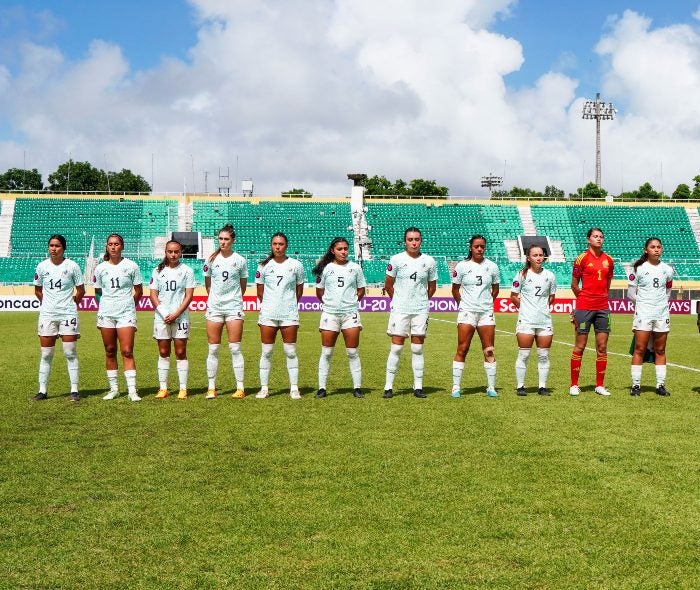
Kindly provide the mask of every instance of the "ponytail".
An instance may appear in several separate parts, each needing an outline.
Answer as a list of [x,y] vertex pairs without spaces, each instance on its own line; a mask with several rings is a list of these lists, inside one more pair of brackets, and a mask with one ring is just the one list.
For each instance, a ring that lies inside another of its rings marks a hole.
[[[225,232],[229,234],[233,240],[236,236],[234,228],[232,224],[228,223],[220,229],[217,233],[217,237],[221,232]],[[212,262],[221,251],[220,246],[208,257],[208,262]]]
[[[124,240],[122,236],[120,234],[116,233],[111,233],[107,238],[106,243],[107,241],[108,243],[111,238],[117,238],[119,241],[123,250],[125,243],[124,245]],[[103,260],[107,261],[111,258],[109,252],[105,246],[105,252],[103,256]]]
[[[166,254],[162,260],[158,265],[156,268],[157,272],[161,272],[162,271],[164,267],[168,265],[168,261],[167,254]],[[182,245],[179,241],[172,239],[167,241],[165,246],[166,252],[167,252],[167,248],[168,244],[174,243],[178,245],[182,253]]]
[[[262,260],[261,260],[259,264],[264,267],[268,262],[274,258],[274,254],[271,250],[270,253]],[[271,238],[271,242],[275,237],[280,237],[284,239],[286,244],[288,245],[288,239],[286,235],[282,232],[275,232]]]
[[326,266],[334,260],[335,256],[333,252],[334,247],[339,243],[345,243],[349,245],[349,242],[345,238],[341,237],[335,237],[331,242],[327,250],[323,256],[312,270],[312,274],[320,278]]

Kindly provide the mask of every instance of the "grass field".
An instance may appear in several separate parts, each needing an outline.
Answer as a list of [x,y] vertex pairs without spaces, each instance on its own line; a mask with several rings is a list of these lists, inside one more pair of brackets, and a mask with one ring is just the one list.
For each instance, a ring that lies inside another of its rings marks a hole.
[[[514,314],[497,318],[498,400],[485,397],[480,347],[475,345],[467,360],[461,400],[449,397],[455,331],[453,315],[434,315],[426,345],[425,401],[411,396],[410,354],[404,353],[393,400],[381,399],[388,342],[385,314],[365,314],[361,349],[366,399],[352,398],[344,349],[336,349],[327,399],[314,400],[319,343],[316,314],[303,314],[299,347],[303,400],[289,400],[283,354],[276,346],[270,399],[231,400],[233,381],[230,363],[222,350],[218,383],[225,394],[214,401],[204,401],[206,344],[202,314],[196,314],[190,349],[190,400],[155,400],[157,351],[151,336],[151,314],[140,314],[136,351],[141,403],[100,400],[106,388],[102,348],[92,314],[82,315],[83,335],[79,345],[83,400],[70,404],[65,364],[58,346],[47,401],[35,404],[38,351],[34,314],[0,313],[3,337],[0,349],[3,411],[0,420],[0,588],[700,588],[700,338],[692,316],[674,316],[668,348],[669,366],[667,399],[654,395],[653,367],[645,366],[642,397],[629,397],[629,349],[631,316],[613,316],[609,363],[607,384],[614,395],[606,400],[592,394],[594,353],[584,355],[581,398],[568,397],[568,361],[573,331],[565,315],[556,318],[550,398],[514,395]],[[257,391],[259,343],[254,313],[248,315],[244,338],[248,393]],[[536,390],[536,359],[531,357],[527,389]]]

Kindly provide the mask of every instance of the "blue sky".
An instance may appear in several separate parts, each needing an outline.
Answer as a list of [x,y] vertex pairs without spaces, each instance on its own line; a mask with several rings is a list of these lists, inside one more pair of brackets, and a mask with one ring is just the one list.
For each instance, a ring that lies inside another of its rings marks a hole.
[[570,191],[593,177],[592,125],[580,119],[582,102],[599,92],[619,109],[616,121],[603,125],[603,182],[612,193],[647,181],[667,190],[700,172],[694,154],[700,150],[700,107],[694,98],[700,90],[700,0],[665,3],[646,1],[537,2],[533,0],[291,0],[198,0],[97,2],[44,0],[0,1],[0,171],[26,162],[47,176],[69,156],[113,169],[130,168],[149,179],[158,191],[201,190],[205,173],[210,178],[221,167],[240,167],[239,178],[254,178],[258,192],[273,194],[299,185],[318,194],[347,192],[346,172],[359,170],[395,178],[432,177],[456,194],[478,194],[480,176],[508,165],[507,184],[539,188],[551,183]]

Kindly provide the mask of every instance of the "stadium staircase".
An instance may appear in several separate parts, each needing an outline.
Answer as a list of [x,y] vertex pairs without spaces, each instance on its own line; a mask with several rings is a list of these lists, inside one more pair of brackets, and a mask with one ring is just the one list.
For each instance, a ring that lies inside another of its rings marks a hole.
[[6,257],[10,256],[11,250],[11,235],[12,223],[14,214],[15,200],[4,200],[1,202],[2,206],[0,213],[0,257]]

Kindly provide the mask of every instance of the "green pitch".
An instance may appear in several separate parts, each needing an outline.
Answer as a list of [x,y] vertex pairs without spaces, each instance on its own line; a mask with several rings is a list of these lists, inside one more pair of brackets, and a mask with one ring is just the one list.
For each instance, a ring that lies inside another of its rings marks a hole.
[[[0,588],[555,588],[697,588],[700,584],[700,338],[692,316],[674,316],[668,349],[669,365],[667,384],[671,398],[655,396],[653,366],[645,365],[641,398],[629,397],[629,351],[631,316],[613,316],[607,384],[613,396],[607,400],[593,395],[594,352],[584,355],[581,398],[568,397],[568,344],[553,345],[550,399],[536,396],[536,358],[530,357],[527,398],[514,396],[515,315],[498,316],[496,348],[500,399],[486,398],[480,346],[476,339],[468,356],[460,400],[449,397],[455,334],[454,315],[433,315],[425,351],[425,401],[411,396],[410,351],[404,350],[393,400],[381,399],[388,342],[385,314],[365,314],[361,351],[366,399],[353,399],[343,345],[336,347],[327,399],[313,400],[320,346],[316,314],[303,314],[299,341],[301,401],[289,400],[284,359],[279,342],[275,350],[270,399],[231,400],[234,385],[229,355],[221,347],[218,400],[204,401],[206,342],[202,314],[196,314],[190,348],[190,400],[156,400],[156,346],[151,337],[151,314],[140,314],[136,350],[140,403],[100,400],[106,388],[102,348],[92,314],[81,315],[81,402],[70,404],[65,363],[58,345],[47,401],[35,403],[38,344],[35,314],[0,313],[3,336],[0,352],[2,414],[0,426]],[[248,314],[244,337],[247,392],[256,393],[259,342],[254,314]],[[556,316],[555,340],[570,344],[574,336],[566,316]],[[170,391],[178,391],[173,361]]]

